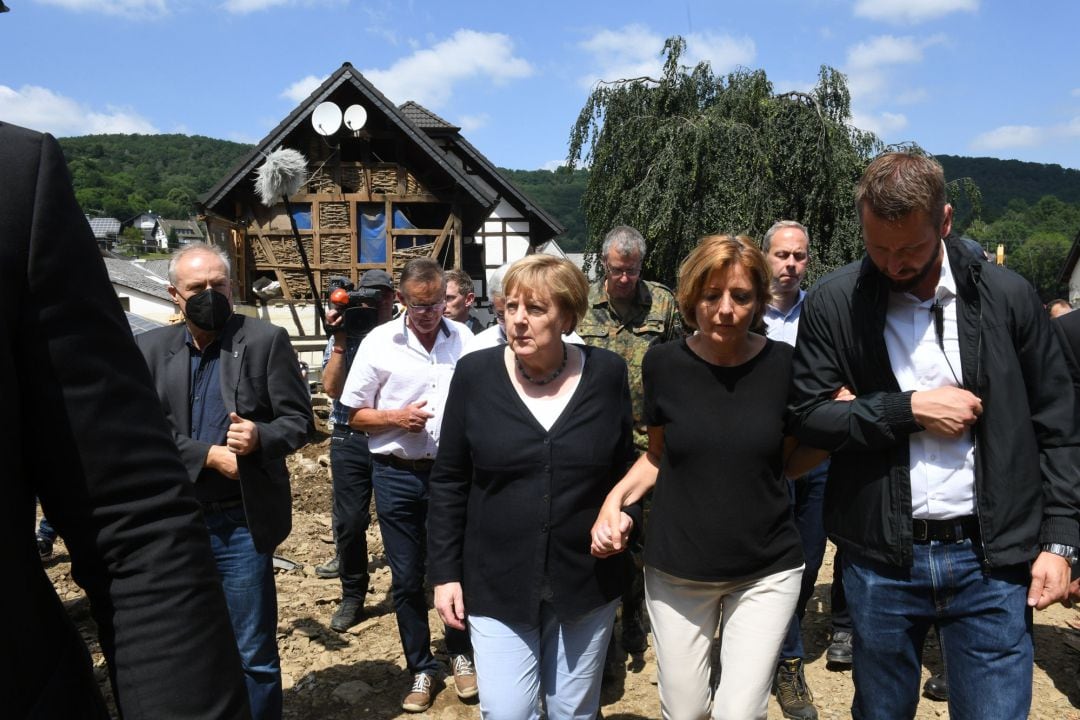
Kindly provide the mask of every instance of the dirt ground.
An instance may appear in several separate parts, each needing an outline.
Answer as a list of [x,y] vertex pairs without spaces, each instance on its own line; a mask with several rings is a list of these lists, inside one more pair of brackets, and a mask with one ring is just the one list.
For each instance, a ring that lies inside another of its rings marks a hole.
[[[284,678],[285,717],[294,720],[316,718],[331,720],[408,717],[399,706],[410,679],[406,672],[389,595],[390,577],[375,521],[369,531],[372,577],[366,605],[367,619],[343,635],[328,629],[341,592],[338,581],[316,578],[313,567],[333,557],[330,514],[331,500],[326,435],[321,440],[289,458],[293,475],[293,532],[277,553],[301,565],[298,569],[276,573],[279,604],[278,639]],[[1080,720],[1080,613],[1057,605],[1035,616],[1035,663],[1032,717],[1041,720]],[[828,603],[832,553],[828,552],[814,598],[810,602],[804,627],[807,655],[807,679],[822,719],[848,717],[853,690],[850,671],[828,670],[824,656],[828,641]],[[601,711],[608,720],[633,720],[660,717],[655,677],[655,659],[650,648],[643,656],[628,657],[623,671],[603,687]],[[47,566],[49,574],[92,649],[99,678],[108,694],[106,673],[83,594],[70,578],[68,558],[61,541]],[[426,716],[450,719],[480,718],[479,707],[458,701],[449,679]],[[946,704],[922,698],[916,717],[921,720],[948,716]],[[923,678],[940,669],[940,657],[935,644],[927,648]],[[437,614],[432,609],[431,622],[436,655],[446,661]],[[783,718],[775,699],[770,699],[768,720]]]

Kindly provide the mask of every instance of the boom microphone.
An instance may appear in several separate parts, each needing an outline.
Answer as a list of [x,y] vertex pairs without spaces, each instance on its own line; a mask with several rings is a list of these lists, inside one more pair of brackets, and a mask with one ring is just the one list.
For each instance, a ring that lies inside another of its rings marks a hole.
[[297,193],[307,181],[307,161],[303,154],[295,150],[287,148],[280,148],[266,155],[266,159],[257,171],[255,186],[256,192],[265,206],[271,207],[279,196],[284,204],[288,215],[296,244],[311,290],[318,318],[322,323],[324,331],[327,330],[325,312],[321,301],[320,292],[316,284],[296,223],[289,197]]

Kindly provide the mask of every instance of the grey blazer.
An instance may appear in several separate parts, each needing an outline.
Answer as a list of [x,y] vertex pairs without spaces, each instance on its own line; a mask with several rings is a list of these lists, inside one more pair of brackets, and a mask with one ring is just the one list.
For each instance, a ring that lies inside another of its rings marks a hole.
[[[291,491],[285,456],[307,443],[313,420],[309,392],[300,374],[298,362],[285,330],[260,320],[234,314],[221,335],[220,383],[225,409],[257,424],[261,448],[254,453],[237,457],[245,512],[254,543],[258,552],[269,553],[288,536],[291,529]],[[150,331],[137,336],[136,341],[145,358],[190,481],[196,482],[211,445],[190,438],[190,358],[185,341],[185,325],[176,325]]]

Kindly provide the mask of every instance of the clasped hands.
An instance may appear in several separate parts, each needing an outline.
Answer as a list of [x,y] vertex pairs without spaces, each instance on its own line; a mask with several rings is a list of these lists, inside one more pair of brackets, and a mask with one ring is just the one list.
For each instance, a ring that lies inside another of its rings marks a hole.
[[238,479],[239,475],[237,460],[237,456],[251,454],[259,448],[260,437],[257,425],[253,421],[242,418],[236,413],[232,411],[229,415],[230,423],[227,433],[225,445],[211,445],[204,465],[231,479]]
[[626,549],[633,526],[633,519],[619,507],[605,501],[590,533],[591,540],[590,553],[597,558],[606,558],[619,553]]

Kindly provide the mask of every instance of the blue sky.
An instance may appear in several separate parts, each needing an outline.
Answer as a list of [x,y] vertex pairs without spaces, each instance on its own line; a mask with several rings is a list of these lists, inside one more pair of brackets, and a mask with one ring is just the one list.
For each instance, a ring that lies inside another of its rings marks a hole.
[[13,11],[0,15],[0,119],[66,136],[108,132],[179,132],[256,143],[342,62],[350,61],[394,101],[416,100],[463,128],[463,134],[499,166],[523,169],[552,167],[565,158],[568,133],[594,81],[658,74],[664,37],[680,33],[688,40],[687,60],[708,59],[719,73],[741,66],[764,69],[778,91],[810,88],[822,63],[846,72],[853,98],[854,124],[892,142],[914,140],[933,153],[987,156],[1056,163],[1080,170],[1080,57],[1075,36],[1080,23],[1080,2],[1059,0],[1031,4],[984,0],[777,0],[563,1],[287,0],[4,0]]

